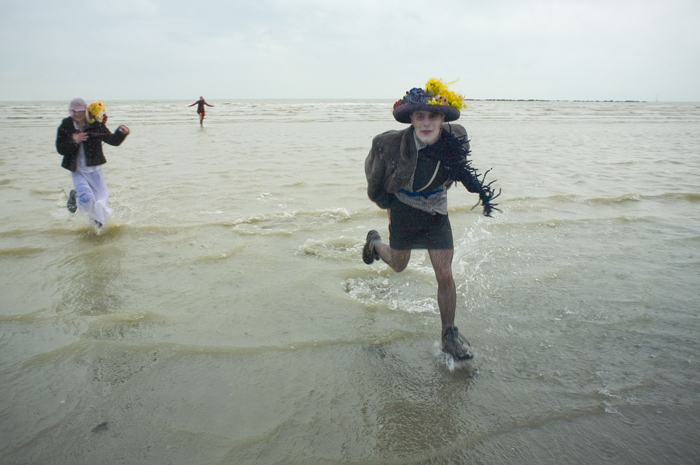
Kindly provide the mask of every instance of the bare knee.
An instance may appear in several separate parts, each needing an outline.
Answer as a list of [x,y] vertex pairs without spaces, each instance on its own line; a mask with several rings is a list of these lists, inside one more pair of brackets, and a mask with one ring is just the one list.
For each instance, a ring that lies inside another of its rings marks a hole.
[[407,264],[409,263],[398,263],[400,264],[392,265],[390,263],[391,268],[396,272],[399,273],[403,271],[407,268]]
[[391,254],[390,259],[387,263],[395,272],[400,273],[406,269],[410,259],[410,250],[400,250],[390,249]]

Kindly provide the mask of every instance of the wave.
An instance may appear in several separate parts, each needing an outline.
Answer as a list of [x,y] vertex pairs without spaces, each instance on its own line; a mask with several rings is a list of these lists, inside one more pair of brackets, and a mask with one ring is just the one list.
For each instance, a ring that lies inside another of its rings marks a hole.
[[591,198],[584,200],[584,203],[589,203],[605,205],[617,204],[622,203],[633,202],[637,202],[642,200],[642,196],[636,193],[628,193],[615,197],[605,198],[607,197]]
[[29,255],[43,252],[46,249],[37,247],[24,246],[24,247],[9,248],[5,249],[0,249],[0,257],[7,256],[18,256]]
[[113,313],[92,314],[87,317],[81,314],[70,314],[51,312],[44,310],[35,311],[30,313],[0,315],[0,323],[9,322],[13,322],[23,324],[35,324],[43,322],[63,322],[70,326],[75,326],[77,321],[86,322],[91,326],[104,327],[111,325],[157,324],[161,325],[167,323],[166,317],[159,313],[145,309],[131,309]]
[[13,322],[24,324],[33,324],[43,318],[43,313],[39,311],[34,312],[21,314],[10,314],[0,315],[0,323],[4,323]]
[[[690,202],[696,202],[700,201],[700,193],[666,193],[668,194],[663,194],[659,196],[649,196],[649,198],[653,198],[658,197],[664,199],[676,200],[680,200]],[[647,198],[647,196],[643,196],[643,198]]]
[[342,236],[337,238],[318,240],[309,239],[299,248],[299,252],[306,255],[311,255],[338,261],[355,262],[361,255],[362,249],[364,245],[364,241],[357,238],[351,238]]
[[608,198],[594,198],[588,199],[588,202],[600,204],[609,204],[624,203],[630,201],[677,201],[690,202],[692,203],[700,201],[700,193],[666,193],[651,195],[646,195],[635,193],[628,193],[616,197]]
[[332,208],[328,209],[283,211],[268,214],[247,216],[231,219],[219,218],[221,211],[203,211],[199,213],[214,221],[203,221],[183,222],[176,224],[145,224],[132,221],[120,223],[112,219],[102,228],[97,229],[87,220],[66,220],[62,217],[42,229],[30,228],[16,228],[0,231],[0,237],[21,237],[30,234],[65,236],[73,236],[77,233],[89,238],[114,239],[124,234],[171,235],[179,232],[210,227],[225,227],[244,235],[290,235],[298,232],[319,229],[349,220],[353,216],[346,208]]
[[[164,358],[181,357],[234,356],[255,356],[273,353],[289,353],[310,350],[316,350],[329,347],[349,345],[365,347],[383,345],[415,335],[415,332],[398,329],[377,334],[348,338],[336,337],[332,339],[291,341],[285,344],[270,344],[254,346],[219,345],[194,344],[165,341],[154,341],[134,340],[132,335],[121,335],[117,337],[105,339],[105,332],[88,332],[83,339],[77,340],[55,349],[33,355],[22,363],[25,367],[51,365],[60,360],[75,358],[83,360],[98,359],[101,374],[116,368],[121,373],[129,376],[132,364],[135,371],[142,371],[144,362],[154,365]],[[125,353],[132,354],[128,357],[123,357]]]
[[505,231],[523,228],[529,229],[554,228],[583,225],[583,229],[589,229],[595,225],[604,224],[624,224],[647,223],[657,223],[659,219],[653,216],[638,217],[622,216],[615,217],[589,218],[558,218],[535,220],[529,220],[519,221],[511,220],[500,222],[495,222],[488,227],[489,229]]
[[[24,236],[29,233],[47,235],[54,235],[61,236],[66,235],[73,236],[77,233],[87,237],[100,237],[104,239],[116,238],[123,234],[160,234],[164,235],[173,234],[180,231],[193,230],[209,226],[228,226],[227,222],[221,222],[199,223],[170,225],[142,224],[130,222],[121,223],[114,220],[109,220],[103,228],[97,229],[86,219],[84,221],[80,220],[72,221],[60,221],[50,224],[44,229],[15,229],[0,231],[0,238],[5,237]],[[215,214],[210,212],[201,212],[204,213]]]
[[338,208],[334,209],[326,209],[311,211],[298,210],[290,212],[282,212],[263,215],[258,215],[236,219],[228,223],[237,232],[241,234],[252,235],[262,234],[265,235],[290,235],[296,232],[304,230],[314,230],[328,225],[345,221],[351,218],[350,212],[343,208]]
[[127,224],[121,224],[114,222],[110,222],[102,228],[98,230],[86,220],[85,221],[71,222],[56,222],[43,229],[30,228],[24,229],[15,228],[10,230],[0,231],[0,238],[5,237],[20,237],[25,236],[30,233],[34,234],[53,235],[61,236],[65,235],[69,235],[73,236],[78,233],[88,236],[94,236],[115,237],[127,230],[132,229],[144,229],[151,228],[160,229],[157,227],[149,227],[133,228]]
[[343,282],[343,286],[350,297],[369,307],[380,308],[409,313],[418,313],[439,314],[437,300],[432,297],[417,298],[422,291],[415,286],[407,292],[407,288],[411,286],[401,279],[393,279],[380,275],[365,275],[364,276],[349,278]]
[[241,245],[236,247],[214,254],[202,256],[192,260],[192,264],[198,264],[210,262],[215,262],[228,259],[236,255],[247,248],[243,245]]
[[665,240],[670,243],[674,243],[673,242],[682,244],[687,242],[688,243],[692,245],[693,244],[700,243],[700,235],[696,235],[686,237],[674,238],[669,238],[665,239]]
[[694,203],[700,201],[700,193],[676,193],[644,194],[632,192],[612,197],[589,197],[573,194],[561,194],[542,197],[534,197],[530,196],[522,197],[512,197],[506,200],[510,202],[518,202],[541,203],[544,201],[549,201],[562,204],[599,204],[606,205],[630,202],[649,201],[682,201]]
[[168,324],[168,319],[164,315],[148,310],[139,309],[135,310],[121,311],[117,313],[112,313],[102,314],[90,319],[90,324],[88,329],[83,333],[83,337],[96,340],[105,341],[119,341],[137,339],[140,337],[149,337],[145,332],[151,333],[155,327],[162,327]]

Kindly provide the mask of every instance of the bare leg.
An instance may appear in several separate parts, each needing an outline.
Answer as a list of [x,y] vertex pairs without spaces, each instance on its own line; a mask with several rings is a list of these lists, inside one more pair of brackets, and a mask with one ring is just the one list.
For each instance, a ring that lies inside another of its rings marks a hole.
[[451,266],[454,252],[453,249],[429,249],[429,254],[431,259],[438,283],[438,305],[440,310],[442,325],[442,335],[443,351],[451,355],[455,360],[469,360],[473,358],[474,354],[471,350],[469,343],[460,336],[458,330],[454,325],[456,304],[456,288],[453,277]]
[[437,299],[440,312],[443,332],[447,328],[454,326],[456,306],[456,288],[451,270],[454,249],[430,249],[428,251],[435,273],[438,284],[438,290]]
[[407,266],[409,262],[411,254],[411,250],[402,250],[392,249],[389,245],[385,244],[380,241],[374,241],[373,245],[382,260],[386,263],[396,272],[402,272]]
[[[374,248],[382,260],[386,263],[396,272],[401,272],[405,270],[410,260],[411,250],[406,250],[392,249],[389,245],[385,244],[378,240],[373,243]],[[388,207],[387,212],[389,223],[391,226],[391,209]]]

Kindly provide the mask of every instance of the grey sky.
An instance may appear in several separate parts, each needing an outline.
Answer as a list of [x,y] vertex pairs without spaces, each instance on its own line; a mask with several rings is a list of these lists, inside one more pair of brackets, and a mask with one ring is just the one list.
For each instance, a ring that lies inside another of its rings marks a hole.
[[68,100],[76,95],[89,99],[194,99],[203,94],[208,100],[275,98],[400,98],[409,87],[422,86],[430,76],[459,81],[451,87],[473,99],[651,100],[700,101],[700,2],[696,0],[602,0],[598,1],[470,0],[415,1],[411,0],[199,0],[119,0],[36,0],[32,2],[0,0],[0,63],[0,100]]

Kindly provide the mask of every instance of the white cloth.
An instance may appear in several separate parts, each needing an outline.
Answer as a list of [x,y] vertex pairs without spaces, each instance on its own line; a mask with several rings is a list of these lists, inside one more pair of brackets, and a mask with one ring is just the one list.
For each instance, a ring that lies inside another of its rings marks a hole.
[[89,173],[94,172],[102,168],[99,166],[86,166],[86,158],[83,143],[80,143],[77,161],[77,171],[83,173]]
[[[103,171],[101,166],[87,166],[85,152],[83,143],[80,143],[79,147],[76,172],[72,173],[73,183],[77,194],[76,199],[78,208],[86,212],[89,216],[104,226],[106,219],[112,216],[113,210],[107,206],[107,201],[109,193]],[[80,129],[74,120],[74,125],[76,129]]]
[[113,210],[107,206],[107,201],[109,193],[102,167],[98,165],[94,171],[90,166],[91,172],[83,172],[79,171],[72,173],[74,186],[77,193],[76,197],[77,203],[79,209],[86,212],[90,217],[104,225],[107,218],[112,216]]
[[[86,166],[86,157],[83,143],[81,142],[79,145],[77,161],[77,172],[88,173],[96,171],[99,166],[91,167]],[[82,131],[82,127],[81,129],[74,119],[73,123],[76,130]]]

